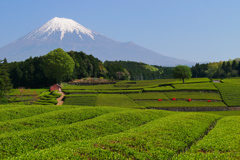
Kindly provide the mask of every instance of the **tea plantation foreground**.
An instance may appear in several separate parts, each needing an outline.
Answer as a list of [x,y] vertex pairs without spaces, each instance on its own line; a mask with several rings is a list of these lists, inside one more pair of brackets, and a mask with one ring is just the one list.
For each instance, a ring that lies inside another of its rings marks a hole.
[[[48,106],[13,106],[10,108],[3,106],[0,110],[1,117],[0,126],[1,130],[0,137],[0,158],[3,159],[179,159],[205,157],[216,157],[226,159],[236,159],[240,157],[239,146],[240,138],[239,134],[240,122],[240,116],[226,116],[215,114],[206,113],[174,112],[160,110],[138,109],[111,107],[97,107],[69,106]],[[35,107],[35,112],[32,108]]]
[[[53,105],[60,93],[50,92],[46,89],[35,89],[36,94],[39,95],[31,105],[24,105],[29,97],[36,96],[30,91],[27,95],[14,97],[18,90],[16,90],[10,96],[14,101],[6,105],[0,105],[0,159],[32,160],[37,159],[140,159],[167,159],[187,160],[190,159],[214,159],[218,160],[233,159],[240,159],[240,111],[237,110],[240,105],[239,84],[240,79],[221,81],[224,83],[212,83],[208,78],[188,79],[185,84],[175,80],[161,80],[129,82],[125,81],[109,85],[94,85],[90,86],[66,85],[62,88],[66,95],[63,105]],[[192,109],[196,108],[212,110],[213,111],[189,112],[179,112],[162,110],[161,109],[171,109],[188,108]],[[220,109],[233,111],[214,111]]]

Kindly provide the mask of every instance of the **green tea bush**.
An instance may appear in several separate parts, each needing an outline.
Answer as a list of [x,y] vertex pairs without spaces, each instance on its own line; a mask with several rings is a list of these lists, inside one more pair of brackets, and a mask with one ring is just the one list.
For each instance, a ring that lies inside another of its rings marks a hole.
[[143,91],[141,90],[99,90],[98,93],[113,94],[120,94],[135,93],[140,93]]
[[97,97],[95,104],[97,106],[108,106],[121,107],[128,108],[126,107],[135,108],[143,108],[136,103],[130,98],[127,96],[123,94],[99,94]]
[[[27,95],[32,95],[33,91],[34,92],[38,94],[42,93],[40,92],[46,92],[50,90],[48,89],[22,89],[26,91],[27,90],[31,91],[27,93],[30,93]],[[12,89],[10,93],[7,95],[15,96],[17,93],[19,95],[20,94],[20,90],[18,89]]]
[[43,105],[54,105],[58,103],[58,101],[56,99],[61,96],[61,94],[56,92],[57,91],[53,91],[51,92],[44,92],[39,95],[40,99],[34,102],[34,104]]
[[144,92],[158,92],[169,91],[173,91],[177,89],[175,89],[171,86],[159,86],[161,87],[148,88],[144,88]]
[[218,114],[216,115],[227,116],[240,116],[240,111],[205,111],[202,113]]
[[71,106],[68,110],[68,108],[60,110],[45,113],[41,114],[37,114],[33,116],[30,117],[17,119],[9,121],[0,121],[0,125],[1,131],[0,129],[0,134],[7,132],[19,131],[24,130],[30,129],[34,129],[42,127],[58,126],[63,125],[70,124],[89,119],[105,114],[118,111],[122,110],[118,108],[100,107],[102,108],[96,107],[92,108],[92,107],[71,108]]
[[240,85],[232,84],[220,83],[216,83],[215,85],[219,90],[223,100],[229,107],[236,107],[240,106]]
[[23,154],[15,159],[85,159],[171,159],[173,156],[186,149],[196,141],[202,137],[212,124],[216,122],[220,117],[216,115],[203,114],[199,113],[180,113],[161,118],[159,118],[139,127],[134,128],[124,132],[86,141],[77,141],[64,144],[60,146],[60,145],[47,149]]
[[51,92],[51,95],[57,98],[61,96],[61,93],[55,92]]
[[218,121],[216,125],[203,139],[199,141],[191,147],[189,151],[185,153],[183,153],[175,157],[174,159],[239,159],[240,157],[240,128],[240,117],[238,116],[230,116],[222,118]]
[[127,94],[127,96],[134,100],[150,100],[157,99],[155,100],[160,99],[169,100],[169,99],[166,95],[165,93],[158,93],[160,92],[156,93],[150,92],[149,93],[145,93],[131,94]]
[[19,97],[11,97],[10,96],[9,101],[14,102],[19,102],[23,101],[34,98],[31,96],[26,96],[22,97],[21,98]]
[[96,94],[68,94],[70,95],[65,95],[65,97],[95,97],[98,95]]
[[188,98],[200,100],[222,100],[222,99],[219,93],[215,93],[199,92],[201,91],[197,92],[184,92],[178,91],[180,92],[165,92],[166,95],[171,99],[175,97],[175,98],[180,99],[188,99]]
[[86,86],[74,85],[64,86],[63,89],[64,91],[69,90],[95,90],[108,89],[115,88],[113,84],[106,84],[102,85],[94,85]]
[[27,105],[23,105],[16,107],[4,108],[0,109],[0,121],[10,120],[22,118],[29,117],[35,115],[41,114],[53,111],[58,110],[69,108],[75,108],[78,106],[52,106],[54,105],[49,106],[45,106]]
[[212,84],[214,83],[195,83],[191,84],[178,84],[172,85],[176,88],[174,89],[181,90],[193,90],[208,91],[217,91],[217,88]]
[[137,127],[156,119],[172,114],[171,112],[162,111],[142,110],[134,110],[126,109],[119,112],[110,113],[99,116],[95,118],[67,125],[43,128],[37,128],[32,130],[28,130],[16,132],[6,133],[0,135],[0,143],[1,141],[0,150],[1,150],[0,155],[1,159],[20,155],[24,153],[38,149],[42,149],[52,147],[55,145],[67,142],[68,141],[85,140],[104,136],[118,133]]
[[65,98],[64,103],[62,104],[67,105],[72,105],[87,106],[95,106],[96,96],[80,96],[75,97],[69,97]]
[[[189,78],[191,79],[187,79],[186,78],[185,83],[203,83],[210,82],[210,79],[208,78]],[[181,83],[182,83],[182,80],[177,80],[173,82],[173,84],[176,83],[174,84]]]
[[136,101],[137,104],[141,106],[143,106],[148,108],[152,108],[167,107],[228,107],[222,102],[215,102],[199,101],[190,101],[192,102],[178,100],[176,101],[160,101],[160,102],[156,100],[157,101]]
[[63,90],[63,92],[67,94],[74,93],[97,93],[97,91],[93,90]]
[[240,82],[240,78],[238,77],[234,77],[236,78],[229,78],[221,80],[222,82],[227,83],[234,84],[238,84],[239,86]]

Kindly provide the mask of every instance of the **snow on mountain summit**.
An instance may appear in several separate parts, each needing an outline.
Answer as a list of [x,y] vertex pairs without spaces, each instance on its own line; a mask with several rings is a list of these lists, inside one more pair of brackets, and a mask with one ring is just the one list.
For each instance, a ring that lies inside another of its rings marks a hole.
[[65,51],[82,51],[89,55],[90,54],[95,57],[102,61],[113,61],[117,60],[130,61],[134,61],[141,62],[154,65],[169,66],[174,66],[179,64],[190,65],[194,65],[195,63],[190,62],[162,55],[140,46],[132,42],[120,42],[107,37],[99,33],[93,31],[89,29],[70,19],[62,18],[55,17],[40,27],[34,30],[28,34],[7,45],[0,48],[0,57],[4,57],[7,58],[8,62],[19,61],[25,60],[30,57],[42,56],[57,48],[61,48]]
[[60,18],[56,17],[52,19],[39,28],[35,30],[30,33],[25,37],[23,38],[29,39],[33,39],[46,40],[51,34],[55,34],[57,32],[61,32],[61,34],[59,38],[62,40],[64,38],[64,34],[69,32],[71,33],[76,32],[77,35],[78,33],[79,38],[83,39],[81,35],[81,34],[88,35],[90,38],[94,40],[94,36],[93,34],[94,32],[87,28],[74,21],[70,19],[64,18]]

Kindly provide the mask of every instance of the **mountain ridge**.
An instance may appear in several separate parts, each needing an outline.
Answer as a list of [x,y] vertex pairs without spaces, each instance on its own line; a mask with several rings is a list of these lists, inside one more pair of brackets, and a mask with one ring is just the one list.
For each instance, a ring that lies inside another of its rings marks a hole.
[[109,60],[110,61],[119,60],[143,62],[149,64],[153,65],[170,66],[174,66],[180,64],[191,65],[196,64],[185,60],[181,60],[163,55],[157,53],[145,48],[138,45],[133,42],[120,42],[107,37],[101,34],[91,30],[72,20],[71,19],[55,17],[40,27],[34,30],[26,35],[11,43],[1,48],[0,49],[0,57],[6,57],[8,61],[21,61],[26,59],[30,57],[44,55],[57,48],[61,48],[66,51],[82,51],[88,54],[91,54],[96,57],[103,61]]

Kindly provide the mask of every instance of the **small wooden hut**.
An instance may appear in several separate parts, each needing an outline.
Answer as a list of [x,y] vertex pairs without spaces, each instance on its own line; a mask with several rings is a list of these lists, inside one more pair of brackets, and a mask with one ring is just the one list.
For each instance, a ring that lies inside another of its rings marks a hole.
[[59,84],[55,84],[51,86],[50,87],[50,91],[58,90],[60,93],[61,89],[61,86]]

